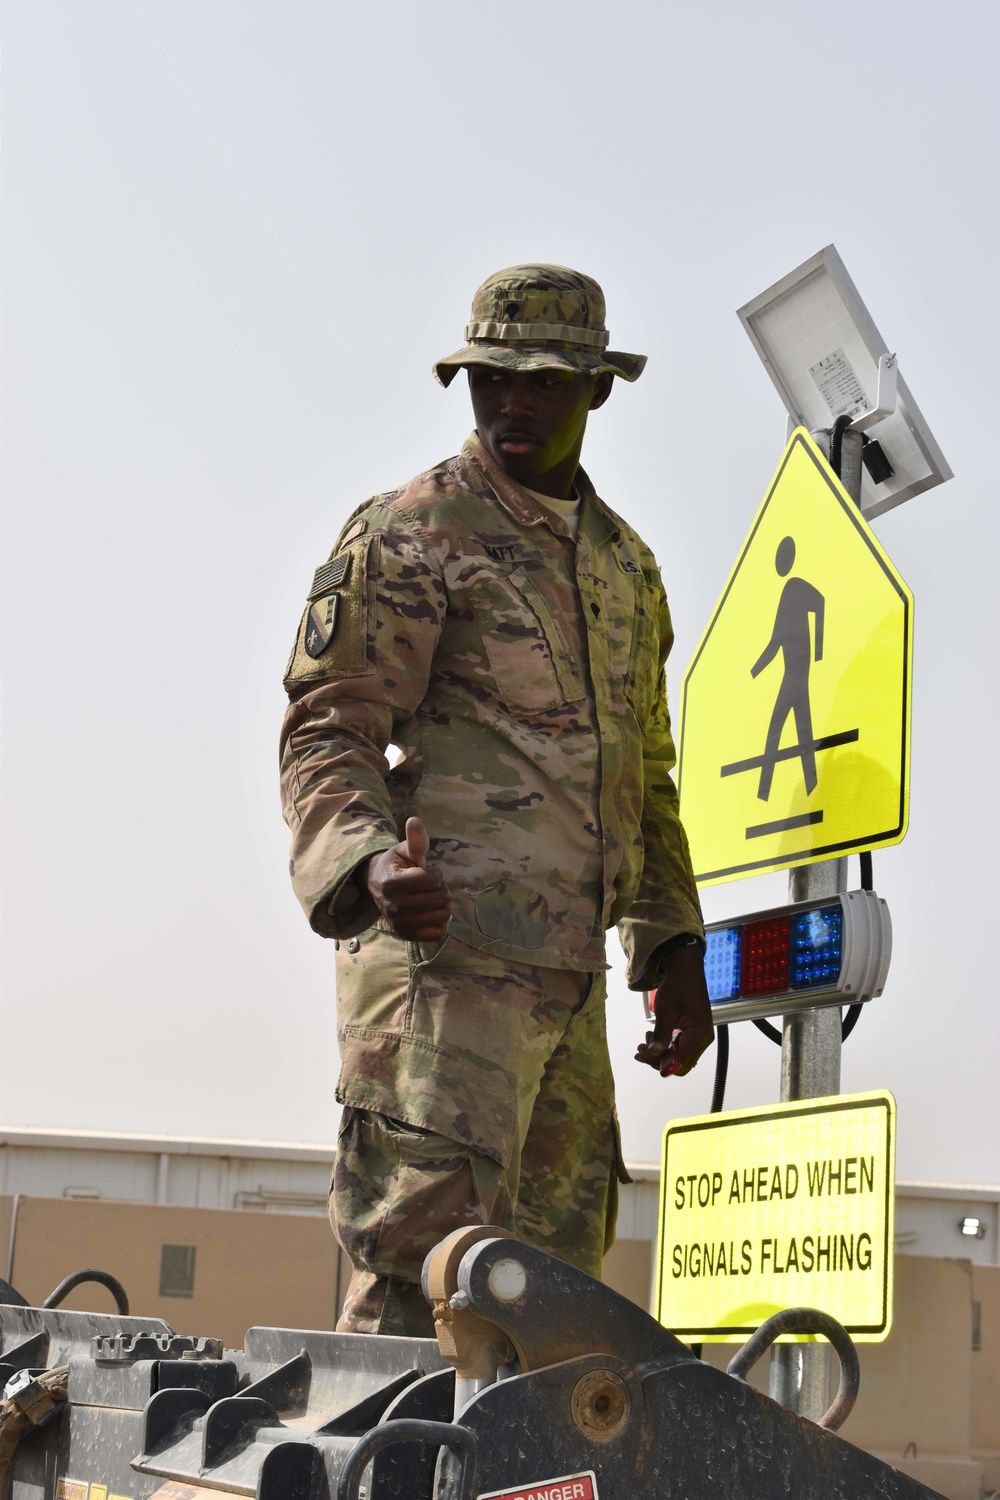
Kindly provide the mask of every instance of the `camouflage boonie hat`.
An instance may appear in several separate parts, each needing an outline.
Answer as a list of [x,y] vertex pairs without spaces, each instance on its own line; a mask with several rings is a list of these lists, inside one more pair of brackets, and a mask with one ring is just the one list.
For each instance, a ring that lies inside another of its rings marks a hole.
[[610,336],[605,325],[605,300],[601,287],[591,278],[566,267],[540,264],[515,266],[491,275],[475,293],[470,321],[465,330],[467,347],[438,361],[432,369],[438,382],[447,388],[461,366],[488,364],[516,370],[533,370],[552,367],[592,373],[608,371],[630,382],[638,378],[646,362],[646,356],[607,350]]

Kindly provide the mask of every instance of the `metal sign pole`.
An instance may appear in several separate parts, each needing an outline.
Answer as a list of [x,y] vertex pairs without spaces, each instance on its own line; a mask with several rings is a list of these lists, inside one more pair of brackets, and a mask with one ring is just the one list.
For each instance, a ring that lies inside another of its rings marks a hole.
[[[837,1007],[799,1012],[783,1017],[780,1101],[837,1095],[840,1091],[841,1053],[841,1010]],[[771,1397],[815,1422],[829,1405],[829,1344],[774,1344],[771,1356],[769,1389]],[[789,874],[789,902],[823,898],[848,889],[846,857],[793,868]],[[860,506],[863,440],[861,432],[844,431],[841,435],[840,479],[851,498]],[[812,434],[829,458],[832,433],[826,432]]]

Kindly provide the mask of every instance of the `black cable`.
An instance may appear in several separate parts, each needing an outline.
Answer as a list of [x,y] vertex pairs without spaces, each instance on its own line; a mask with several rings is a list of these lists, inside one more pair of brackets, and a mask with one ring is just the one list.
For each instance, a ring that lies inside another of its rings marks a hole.
[[[873,871],[871,851],[859,851],[861,889],[867,891],[873,891]],[[862,1012],[863,1007],[861,1003],[855,1001],[848,1009],[842,1020],[841,1038],[842,1044],[848,1038],[855,1027]]]
[[108,1288],[115,1300],[117,1313],[121,1316],[127,1316],[129,1312],[129,1303],[127,1295],[120,1281],[110,1273],[93,1269],[83,1269],[66,1276],[40,1306],[46,1309],[58,1307],[69,1293],[76,1287],[85,1283],[96,1283]]
[[[830,465],[839,478],[842,478],[842,441],[844,433],[851,424],[851,416],[844,414],[837,418],[832,430],[830,449]],[[856,1025],[862,1010],[861,1003],[854,1003],[849,1008],[842,1020],[841,1042],[845,1041]],[[861,888],[867,891],[873,890],[872,875],[872,863],[870,851],[860,851],[861,877]]]
[[716,1041],[717,1049],[715,1078],[710,1113],[722,1112],[727,1079],[730,1047],[728,1025],[723,1024],[716,1027]]
[[832,430],[830,450],[830,465],[838,478],[842,478],[842,442],[843,434],[851,424],[852,418],[846,414],[837,418]]
[[782,1043],[782,1032],[777,1029],[766,1020],[761,1018],[753,1018],[753,1025],[773,1042],[779,1045]]
[[850,1006],[846,1014],[842,1019],[841,1042],[845,1041],[849,1036],[855,1027],[862,1011],[863,1007],[861,1003],[856,1002]]

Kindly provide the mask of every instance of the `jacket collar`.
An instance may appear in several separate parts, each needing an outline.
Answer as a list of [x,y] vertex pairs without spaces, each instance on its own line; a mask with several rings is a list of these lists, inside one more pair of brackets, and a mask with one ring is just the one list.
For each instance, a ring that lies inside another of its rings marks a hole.
[[[474,430],[461,449],[462,465],[471,465],[486,482],[500,504],[517,523],[523,526],[552,523],[554,513],[546,511],[509,475],[494,461]],[[581,536],[585,531],[593,546],[619,534],[618,521],[599,498],[586,472],[581,466],[577,471],[575,485],[581,501]],[[584,519],[591,523],[584,528]]]

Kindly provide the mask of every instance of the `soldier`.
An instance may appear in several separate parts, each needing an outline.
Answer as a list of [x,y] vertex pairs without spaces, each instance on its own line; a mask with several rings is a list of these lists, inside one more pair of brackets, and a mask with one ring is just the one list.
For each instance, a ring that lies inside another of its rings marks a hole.
[[[292,883],[314,931],[335,940],[343,1112],[330,1208],[335,1230],[355,1269],[339,1325],[342,1330],[430,1336],[434,1324],[419,1286],[423,1257],[449,1231],[467,1223],[492,1222],[597,1276],[613,1237],[619,1182],[629,1180],[622,1161],[605,1029],[605,928],[618,924],[632,989],[655,989],[655,1023],[635,1056],[661,1072],[687,1073],[713,1038],[702,963],[703,924],[670,770],[675,761],[662,670],[673,636],[657,563],[643,541],[597,495],[579,460],[588,415],[606,402],[615,379],[636,380],[646,358],[608,350],[603,292],[593,279],[562,267],[528,264],[492,275],[476,293],[464,348],[434,366],[442,386],[467,367],[476,427],[459,456],[358,507],[316,573],[285,678],[291,701],[282,732],[283,807],[292,835]],[[390,770],[384,751],[393,743],[401,755]]]

